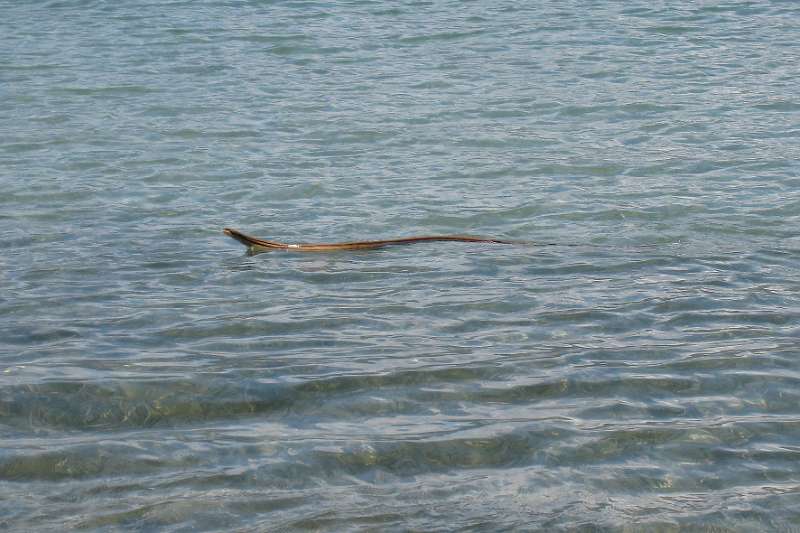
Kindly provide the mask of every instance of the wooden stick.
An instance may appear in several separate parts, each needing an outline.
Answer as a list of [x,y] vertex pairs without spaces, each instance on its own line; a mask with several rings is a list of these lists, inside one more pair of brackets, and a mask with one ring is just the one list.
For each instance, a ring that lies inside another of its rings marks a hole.
[[441,241],[452,241],[502,244],[518,244],[512,241],[472,236],[450,235],[419,236],[393,239],[334,243],[306,243],[290,244],[256,238],[245,234],[237,230],[229,228],[224,228],[224,233],[232,238],[245,245],[251,253],[277,250],[307,252],[323,252],[377,249],[385,246],[410,244],[422,242]]

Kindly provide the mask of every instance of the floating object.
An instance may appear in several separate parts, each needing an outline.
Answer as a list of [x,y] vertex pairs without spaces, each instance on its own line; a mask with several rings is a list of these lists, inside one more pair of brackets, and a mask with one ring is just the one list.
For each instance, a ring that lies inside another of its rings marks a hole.
[[518,244],[511,241],[473,236],[449,235],[420,236],[394,239],[335,243],[306,243],[290,244],[256,238],[245,234],[235,229],[225,228],[224,233],[234,239],[248,247],[248,252],[255,253],[280,250],[287,251],[310,252],[326,252],[356,250],[365,250],[376,249],[388,246],[413,244],[422,242],[445,241],[502,244]]

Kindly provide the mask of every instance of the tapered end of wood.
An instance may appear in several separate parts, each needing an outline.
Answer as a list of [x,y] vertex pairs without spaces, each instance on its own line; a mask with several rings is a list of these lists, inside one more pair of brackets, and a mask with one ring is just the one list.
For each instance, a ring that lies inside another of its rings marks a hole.
[[223,231],[224,234],[236,240],[242,244],[249,247],[253,245],[252,238],[242,233],[237,230],[230,228],[224,228]]

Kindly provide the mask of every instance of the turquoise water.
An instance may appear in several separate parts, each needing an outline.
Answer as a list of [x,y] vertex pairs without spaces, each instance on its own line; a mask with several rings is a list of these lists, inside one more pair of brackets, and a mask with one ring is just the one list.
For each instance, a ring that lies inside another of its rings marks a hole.
[[[23,531],[278,531],[787,530],[800,527],[800,43],[800,6],[794,2],[437,2],[209,0],[194,2],[0,1],[0,528]],[[536,242],[525,247],[446,242],[337,254],[270,253],[251,256],[221,232],[226,225],[275,241],[323,242],[440,233],[467,233]]]

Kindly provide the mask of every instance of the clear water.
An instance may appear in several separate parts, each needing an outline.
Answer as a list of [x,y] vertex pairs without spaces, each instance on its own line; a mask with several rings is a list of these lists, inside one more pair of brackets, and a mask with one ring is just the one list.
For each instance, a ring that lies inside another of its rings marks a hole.
[[[800,25],[800,6],[794,1],[665,2],[179,1],[0,1],[0,526],[13,530],[272,531],[494,531],[598,529],[785,530],[800,527]],[[315,242],[465,232],[555,245],[529,246],[442,243],[326,255],[273,253],[251,256],[220,232],[225,225],[275,240]]]

